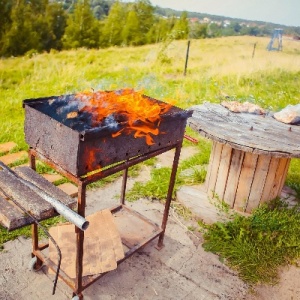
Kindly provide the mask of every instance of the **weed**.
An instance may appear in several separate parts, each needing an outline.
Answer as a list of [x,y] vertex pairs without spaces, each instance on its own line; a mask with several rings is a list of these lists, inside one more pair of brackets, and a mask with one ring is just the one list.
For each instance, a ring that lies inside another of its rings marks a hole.
[[[175,194],[179,187],[185,184],[196,184],[203,183],[205,179],[206,171],[205,169],[196,170],[195,166],[199,166],[208,163],[210,151],[210,143],[204,140],[205,139],[200,139],[201,143],[199,142],[198,146],[199,152],[188,159],[181,162],[178,168],[175,185],[172,196],[174,199]],[[133,201],[143,197],[162,200],[166,197],[168,191],[169,183],[171,172],[171,168],[167,167],[160,168],[151,170],[151,178],[147,183],[136,182],[131,190],[127,194],[127,200]],[[187,177],[184,172],[184,171],[191,169],[192,171]]]
[[[31,237],[32,233],[31,230],[31,226],[29,225],[13,231],[9,231],[1,226],[0,227],[0,251],[3,250],[3,244],[8,241],[13,240],[19,237],[19,236],[23,236],[27,238]],[[60,216],[58,216],[46,220],[41,222],[41,225],[47,229],[51,228],[50,227],[59,223],[65,222],[64,218]],[[39,236],[40,238],[45,237],[45,235],[44,231],[39,228],[38,233],[39,231]]]
[[296,259],[300,257],[300,219],[299,208],[288,209],[282,201],[276,199],[269,204],[265,204],[255,210],[251,216],[247,217],[236,215],[234,220],[224,223],[218,222],[212,225],[206,225],[204,237],[205,241],[203,245],[206,251],[211,251],[217,254],[231,266],[238,271],[242,279],[252,284],[259,283],[276,283],[278,279],[278,269],[281,265],[295,262]]

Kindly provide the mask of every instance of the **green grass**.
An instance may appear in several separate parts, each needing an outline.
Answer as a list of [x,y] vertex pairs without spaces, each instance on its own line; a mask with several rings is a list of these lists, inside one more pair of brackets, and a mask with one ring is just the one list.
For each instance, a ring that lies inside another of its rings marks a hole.
[[255,210],[250,217],[236,216],[233,221],[222,223],[218,222],[212,225],[208,225],[204,226],[205,230],[204,237],[205,241],[203,245],[204,249],[218,254],[223,261],[230,266],[238,271],[242,279],[252,284],[261,283],[275,284],[278,280],[279,276],[278,270],[281,265],[293,263],[300,257],[300,219],[299,206],[289,210],[284,203],[278,200],[274,200],[268,205],[266,204]]
[[[195,167],[203,165],[208,164],[211,144],[210,142],[200,137],[200,141],[197,147],[199,152],[188,159],[180,163],[178,167],[175,185],[173,192],[172,198],[175,199],[175,194],[179,187],[185,184],[190,184],[188,185],[203,183],[205,179],[206,174],[206,170],[204,168],[199,170]],[[171,167],[152,168],[151,174],[151,178],[147,183],[136,182],[131,190],[127,194],[127,200],[132,201],[136,200],[142,197],[146,197],[152,199],[165,200],[168,190],[171,173]],[[189,170],[189,173],[185,173],[186,170]],[[189,142],[184,142],[188,144],[192,144]]]
[[[0,225],[0,250],[3,250],[3,244],[11,240],[13,240],[19,237],[19,236],[23,236],[28,238],[31,237],[31,226],[29,225],[13,231],[9,231],[5,228]],[[41,224],[45,229],[49,229],[50,227],[59,223],[65,222],[65,221],[61,216],[57,216],[46,220],[41,222]],[[39,236],[40,238],[45,237],[46,237],[44,231],[39,228],[38,230]]]

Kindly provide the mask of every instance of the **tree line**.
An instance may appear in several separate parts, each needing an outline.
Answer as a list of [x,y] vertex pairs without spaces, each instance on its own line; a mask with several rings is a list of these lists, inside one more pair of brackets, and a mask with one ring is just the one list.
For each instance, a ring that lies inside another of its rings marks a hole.
[[154,8],[148,0],[138,0],[132,3],[123,3],[119,1],[87,0],[57,2],[48,0],[14,0],[10,1],[0,0],[0,9],[2,17],[0,19],[0,56],[5,57],[23,55],[30,51],[40,52],[44,51],[70,49],[82,47],[91,48],[100,48],[98,47],[141,45],[163,41],[169,34],[173,34],[174,39],[187,38],[189,32],[187,14],[183,12],[180,18],[175,17],[165,18],[154,15]]
[[54,50],[74,49],[82,47],[91,48],[103,48],[113,46],[135,46],[160,42],[172,39],[201,38],[243,34],[261,35],[266,34],[257,28],[244,28],[236,22],[231,24],[225,28],[222,24],[203,24],[198,22],[190,23],[187,12],[181,12],[180,16],[171,15],[165,16],[157,13],[158,7],[153,7],[149,0],[138,0],[128,3],[124,3],[118,0],[4,0],[0,0],[0,57],[19,56],[31,52],[40,52]]

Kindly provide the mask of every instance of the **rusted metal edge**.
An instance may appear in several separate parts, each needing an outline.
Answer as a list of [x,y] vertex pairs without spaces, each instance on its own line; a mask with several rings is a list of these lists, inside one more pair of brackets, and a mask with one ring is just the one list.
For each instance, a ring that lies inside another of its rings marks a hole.
[[149,159],[172,149],[176,147],[181,141],[176,142],[178,143],[173,144],[152,152],[147,153],[120,163],[109,168],[99,172],[91,175],[87,175],[86,177],[77,177],[69,172],[65,170],[50,159],[46,157],[42,154],[36,150],[31,148],[29,150],[29,154],[34,156],[44,161],[63,175],[75,183],[80,184],[87,185],[93,182],[101,179],[118,172]]
[[[132,255],[138,250],[143,247],[156,238],[164,231],[161,229],[157,229],[157,231],[147,238],[143,240],[138,244],[133,247],[126,252],[124,258],[120,259],[122,260],[117,261],[117,265],[121,264],[124,261]],[[88,287],[100,278],[110,272],[111,271],[103,273],[94,275],[84,276],[83,279],[83,289],[85,289]]]

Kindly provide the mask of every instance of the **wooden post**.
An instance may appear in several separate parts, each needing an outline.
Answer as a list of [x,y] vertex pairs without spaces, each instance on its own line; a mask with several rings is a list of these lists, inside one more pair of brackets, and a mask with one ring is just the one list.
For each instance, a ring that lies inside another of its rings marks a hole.
[[189,53],[190,44],[190,40],[188,40],[188,42],[186,54],[186,59],[185,63],[184,76],[186,76],[187,67],[188,63]]
[[252,58],[254,58],[256,46],[257,43],[254,43],[253,51],[252,56]]

